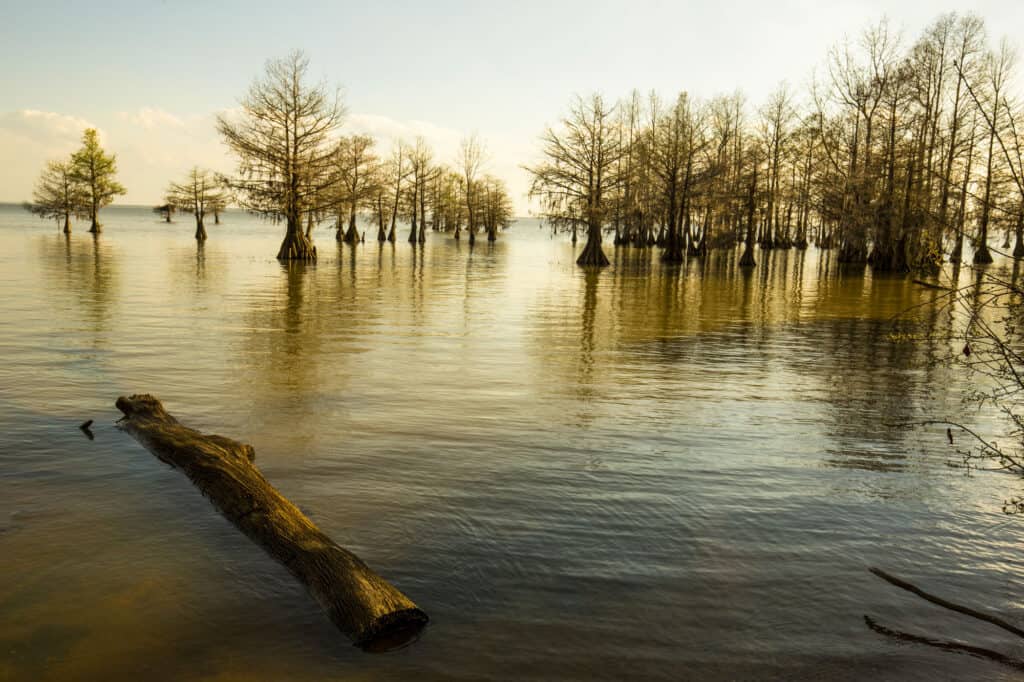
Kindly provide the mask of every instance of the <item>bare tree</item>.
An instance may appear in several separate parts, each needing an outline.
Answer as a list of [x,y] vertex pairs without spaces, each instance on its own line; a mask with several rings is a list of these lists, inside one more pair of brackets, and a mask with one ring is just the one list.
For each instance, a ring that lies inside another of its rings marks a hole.
[[610,264],[601,246],[603,228],[608,215],[608,197],[620,183],[621,177],[615,173],[624,149],[615,127],[614,107],[607,107],[600,95],[594,94],[586,99],[577,96],[573,101],[559,131],[548,128],[541,137],[543,162],[525,168],[532,175],[531,194],[542,201],[545,219],[555,226],[572,228],[580,224],[587,229],[587,243],[576,263],[583,266],[604,266]]
[[166,198],[168,205],[193,215],[196,221],[195,239],[201,243],[208,238],[204,223],[204,219],[212,207],[226,203],[223,193],[223,186],[217,179],[212,172],[194,166],[188,173],[184,181],[177,183],[171,183],[168,189]]
[[985,111],[985,118],[989,131],[987,162],[977,242],[973,260],[974,264],[987,264],[993,261],[987,244],[989,225],[991,216],[993,180],[995,176],[994,167],[998,160],[995,144],[1005,122],[1003,117],[1005,90],[1016,60],[1016,55],[1005,38],[997,49],[986,56],[983,70],[984,78],[984,87],[979,104]]
[[462,140],[460,151],[460,164],[463,176],[464,190],[468,216],[467,228],[469,235],[469,243],[474,245],[477,226],[476,203],[476,196],[478,191],[477,179],[485,160],[485,149],[478,136],[474,134]]
[[[390,228],[386,235],[381,221],[378,237],[378,241],[388,241],[394,243],[396,238],[396,227],[402,194],[403,183],[411,172],[408,155],[407,145],[404,141],[399,140],[392,151],[392,155],[384,168],[384,174],[387,184],[393,187],[390,220]],[[383,211],[379,211],[380,216],[383,217]]]
[[174,204],[166,203],[164,204],[153,207],[153,212],[161,216],[166,223],[171,223],[173,215],[177,210]]
[[433,173],[432,161],[434,152],[422,137],[417,137],[415,143],[409,154],[409,159],[411,179],[411,189],[407,211],[411,228],[408,243],[421,243],[425,242],[426,202],[427,183]]
[[[379,182],[378,157],[372,152],[376,140],[366,135],[355,135],[342,138],[336,149],[336,160],[338,213],[336,239],[354,245],[359,239],[356,222],[357,213],[372,202],[376,195]],[[347,212],[347,231],[342,231],[342,212]]]
[[71,164],[66,162],[49,161],[41,174],[34,189],[32,202],[25,205],[26,209],[44,219],[54,219],[66,235],[71,233],[71,216],[88,215],[88,199],[81,184],[74,177]]
[[316,250],[311,240],[302,230],[302,217],[331,208],[331,194],[328,190],[334,182],[334,148],[329,142],[331,134],[340,126],[344,113],[339,90],[331,94],[324,85],[311,85],[306,82],[309,65],[308,58],[299,50],[284,57],[268,61],[263,76],[255,81],[241,102],[242,111],[240,117],[218,116],[217,127],[226,143],[239,158],[238,175],[230,182],[243,208],[252,212],[286,224],[286,233],[277,256],[281,260],[316,260]]

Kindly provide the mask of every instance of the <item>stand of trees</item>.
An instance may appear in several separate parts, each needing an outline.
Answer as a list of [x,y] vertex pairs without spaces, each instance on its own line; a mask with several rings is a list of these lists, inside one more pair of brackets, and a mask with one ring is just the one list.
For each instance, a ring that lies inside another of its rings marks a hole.
[[227,181],[244,209],[285,224],[286,232],[277,257],[282,260],[316,260],[316,249],[311,240],[314,227],[325,219],[333,218],[337,240],[353,244],[361,240],[356,221],[361,212],[376,220],[378,241],[395,241],[398,220],[410,224],[409,243],[423,243],[428,222],[434,230],[453,231],[457,239],[465,223],[472,242],[479,227],[486,229],[490,241],[512,220],[511,202],[504,184],[490,176],[480,177],[483,164],[482,145],[473,137],[464,144],[460,157],[461,175],[443,164],[434,163],[434,152],[421,137],[411,144],[398,140],[386,161],[375,154],[376,140],[366,135],[337,136],[345,112],[338,93],[307,82],[309,61],[301,52],[294,52],[283,58],[269,61],[262,77],[255,81],[242,101],[242,113],[238,118],[219,117],[217,127],[225,141],[238,157],[237,174]]
[[71,233],[71,216],[90,220],[90,232],[97,234],[102,230],[97,216],[100,210],[111,203],[115,197],[125,193],[125,189],[116,180],[116,157],[105,152],[99,143],[96,129],[85,129],[81,148],[73,153],[67,162],[53,161],[49,162],[39,178],[33,193],[33,200],[25,205],[26,209],[42,218],[55,219],[66,234]]
[[525,167],[532,177],[531,194],[541,202],[543,218],[560,230],[588,236],[578,264],[605,266],[601,235],[613,232],[615,244],[661,248],[663,261],[671,262],[748,242],[742,259],[747,266],[755,262],[751,242],[763,249],[835,248],[839,260],[885,271],[936,270],[947,251],[959,263],[964,238],[974,241],[974,262],[991,262],[988,243],[993,232],[1017,236],[1016,257],[1023,257],[1024,199],[1012,190],[1011,153],[1000,153],[1000,137],[1013,149],[1024,118],[1020,101],[1009,89],[1017,59],[1006,43],[990,47],[981,18],[948,14],[937,17],[916,41],[906,42],[883,21],[829,51],[824,66],[803,93],[782,82],[760,107],[751,110],[740,93],[701,100],[684,91],[667,103],[654,93],[644,98],[636,92],[610,106],[600,95],[574,98],[560,125],[541,134],[539,162]]

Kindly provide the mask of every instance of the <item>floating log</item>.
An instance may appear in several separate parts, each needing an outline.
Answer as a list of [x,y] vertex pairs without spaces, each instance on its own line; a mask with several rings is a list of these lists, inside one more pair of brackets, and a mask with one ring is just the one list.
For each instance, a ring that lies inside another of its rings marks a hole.
[[401,645],[415,637],[429,618],[405,595],[373,571],[355,555],[336,544],[292,503],[273,487],[253,464],[255,454],[252,446],[221,436],[201,433],[185,426],[167,413],[157,398],[144,394],[118,398],[115,405],[125,415],[118,424],[161,460],[182,471],[228,520],[282,564],[299,580],[327,613],[333,623],[359,646],[368,650],[382,650]]

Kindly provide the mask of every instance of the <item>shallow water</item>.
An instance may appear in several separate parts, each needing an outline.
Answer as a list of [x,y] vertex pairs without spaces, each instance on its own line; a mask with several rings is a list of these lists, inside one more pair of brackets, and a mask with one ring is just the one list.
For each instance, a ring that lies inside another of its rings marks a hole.
[[[891,641],[865,627],[865,613],[888,625],[1024,655],[1021,644],[892,588],[865,570],[875,564],[944,595],[1020,618],[1023,522],[1000,514],[1000,503],[1019,489],[1014,477],[962,473],[943,432],[905,431],[888,424],[920,418],[958,417],[992,429],[989,417],[960,403],[967,376],[927,362],[943,345],[894,336],[893,315],[919,304],[925,322],[910,331],[941,334],[949,322],[935,311],[939,294],[904,280],[842,270],[817,251],[762,254],[752,275],[739,272],[731,252],[670,269],[643,251],[623,249],[599,275],[575,268],[571,246],[523,220],[492,246],[460,244],[434,233],[423,248],[404,243],[339,248],[326,228],[319,235],[320,263],[286,268],[274,260],[280,229],[231,212],[198,252],[187,217],[167,227],[146,209],[108,208],[105,232],[95,241],[81,224],[69,239],[15,207],[0,209],[0,680],[169,679],[764,679],[1013,679],[1006,669],[969,657]],[[326,531],[410,595],[433,619],[418,642],[397,652],[373,656],[350,646],[288,574],[218,515],[181,474],[166,467],[114,426],[118,394],[153,392],[185,423],[253,443],[265,475]],[[94,418],[92,442],[76,427]]]

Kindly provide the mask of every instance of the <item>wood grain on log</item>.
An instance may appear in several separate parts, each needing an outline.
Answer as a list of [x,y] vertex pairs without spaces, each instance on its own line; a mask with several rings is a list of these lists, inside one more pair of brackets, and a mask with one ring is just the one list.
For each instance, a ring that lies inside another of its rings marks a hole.
[[359,558],[335,543],[292,503],[273,487],[253,464],[255,454],[252,446],[221,436],[201,433],[183,425],[165,411],[160,401],[150,394],[117,398],[116,405],[124,415],[119,425],[165,463],[181,470],[229,521],[281,563],[303,584],[338,628],[364,649],[375,650],[391,648],[405,643],[417,635],[429,618],[409,598],[373,571]]

